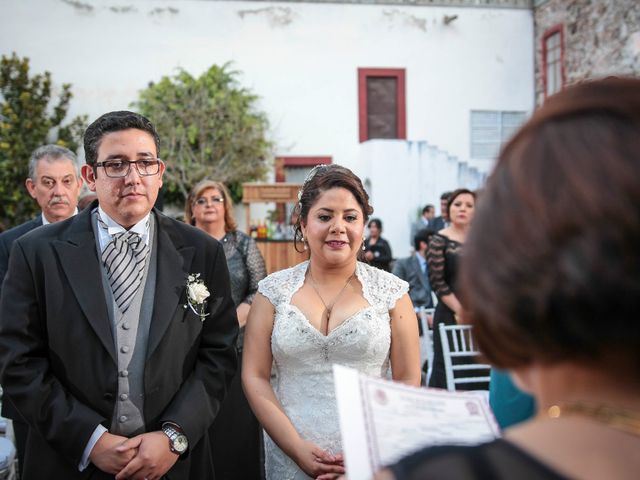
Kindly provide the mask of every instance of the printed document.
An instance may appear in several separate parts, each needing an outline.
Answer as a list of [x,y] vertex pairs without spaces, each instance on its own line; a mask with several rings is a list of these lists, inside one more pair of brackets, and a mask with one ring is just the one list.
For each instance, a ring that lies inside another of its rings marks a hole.
[[443,390],[413,387],[391,381],[367,377],[350,368],[334,365],[334,378],[348,480],[369,480],[375,472],[407,455],[424,447],[442,444],[471,445],[490,441],[500,436],[499,428],[488,404],[487,392],[451,392]]

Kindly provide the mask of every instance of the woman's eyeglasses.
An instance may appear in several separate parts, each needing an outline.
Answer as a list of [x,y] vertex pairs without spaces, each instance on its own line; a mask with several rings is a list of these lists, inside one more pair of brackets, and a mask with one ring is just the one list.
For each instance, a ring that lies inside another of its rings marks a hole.
[[220,204],[224,203],[224,198],[222,197],[215,196],[213,197],[208,198],[202,197],[200,197],[195,200],[194,204],[200,206],[205,206],[209,204],[209,203],[214,204]]

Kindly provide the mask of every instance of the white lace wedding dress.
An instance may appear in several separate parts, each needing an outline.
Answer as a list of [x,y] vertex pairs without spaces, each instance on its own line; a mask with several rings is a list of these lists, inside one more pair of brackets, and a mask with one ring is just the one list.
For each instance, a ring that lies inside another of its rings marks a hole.
[[[290,303],[294,294],[303,284],[308,262],[304,262],[294,267],[274,273],[261,281],[258,290],[275,306],[275,317],[271,340],[276,375],[273,381],[274,391],[289,418],[302,438],[312,441],[332,454],[342,453],[339,425],[333,381],[332,364],[339,364],[354,368],[365,374],[378,377],[386,377],[389,369],[389,357],[391,336],[389,311],[400,297],[408,291],[408,284],[389,273],[359,262],[356,268],[356,275],[363,288],[363,295],[369,306],[357,312],[325,336],[312,326],[297,307]],[[286,454],[282,452],[269,436],[265,435],[266,480],[289,480],[310,478]]]

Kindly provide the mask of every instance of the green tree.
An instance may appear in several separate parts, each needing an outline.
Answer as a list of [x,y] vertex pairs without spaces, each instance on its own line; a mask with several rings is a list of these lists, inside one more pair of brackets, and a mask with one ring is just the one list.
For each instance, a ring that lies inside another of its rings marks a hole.
[[83,131],[86,126],[87,116],[76,117],[64,126],[62,124],[66,116],[72,95],[70,84],[63,84],[58,97],[53,99],[51,74],[47,71],[41,74],[30,75],[28,58],[20,58],[14,53],[10,56],[2,56],[0,60],[0,221],[7,227],[19,224],[34,216],[40,209],[29,195],[24,185],[28,172],[29,157],[34,149],[45,143],[56,143],[76,151]]
[[222,66],[214,65],[199,77],[194,77],[182,69],[172,77],[165,76],[158,83],[152,83],[140,93],[139,100],[132,105],[155,124],[162,140],[160,157],[168,160],[164,181],[165,189],[165,202],[182,205],[193,185],[204,178],[209,178],[223,182],[229,186],[236,201],[241,194],[239,186],[242,182],[263,179],[272,158],[272,144],[267,138],[268,121],[265,114],[257,109],[257,96],[239,85],[237,78],[238,72],[229,69],[229,63]]

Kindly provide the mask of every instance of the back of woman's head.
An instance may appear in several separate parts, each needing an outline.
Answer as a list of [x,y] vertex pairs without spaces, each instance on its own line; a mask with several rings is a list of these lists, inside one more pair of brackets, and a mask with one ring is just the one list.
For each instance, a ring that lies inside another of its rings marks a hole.
[[640,378],[640,324],[637,311],[640,294],[640,80],[611,78],[577,85],[549,98],[508,144],[503,151],[480,199],[472,228],[466,243],[460,281],[465,307],[481,349],[491,362],[501,367],[517,367],[533,362],[580,361],[616,368],[617,374]]

